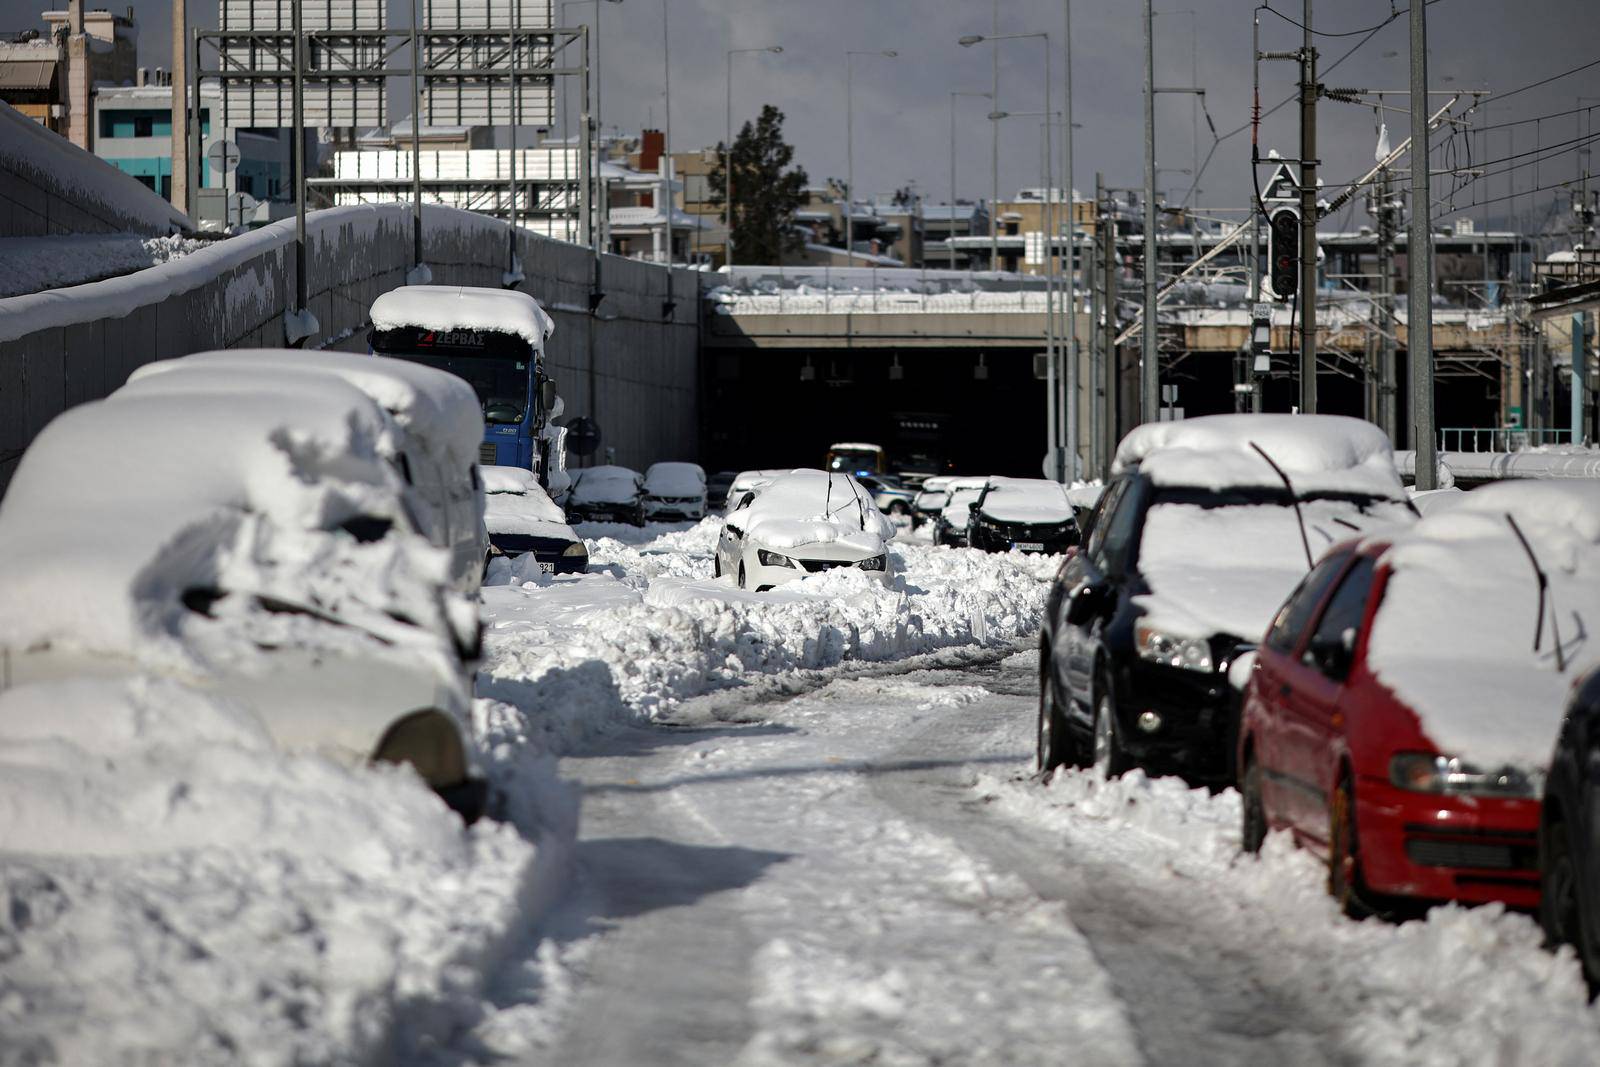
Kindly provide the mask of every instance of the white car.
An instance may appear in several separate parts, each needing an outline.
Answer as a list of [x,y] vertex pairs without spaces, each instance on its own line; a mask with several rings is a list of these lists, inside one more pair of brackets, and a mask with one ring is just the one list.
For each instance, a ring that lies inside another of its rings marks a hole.
[[490,542],[489,555],[515,556],[533,552],[541,570],[547,573],[584,573],[587,569],[588,555],[586,546],[567,523],[565,514],[550,499],[531,470],[504,466],[485,466],[479,469],[486,496],[485,522]]
[[638,527],[644,524],[643,493],[643,478],[636,470],[614,465],[600,465],[571,472],[573,483],[566,502],[567,513],[573,521],[603,521],[629,523]]
[[735,510],[744,500],[745,496],[752,496],[778,478],[791,472],[792,468],[781,469],[757,469],[742,471],[735,477],[726,494],[723,506],[725,511]]
[[136,370],[121,392],[127,398],[147,389],[226,389],[229,375],[268,373],[281,382],[291,375],[327,375],[338,379],[364,393],[389,414],[399,435],[397,456],[413,523],[433,544],[450,551],[454,584],[463,592],[475,595],[482,579],[482,562],[489,546],[484,524],[484,496],[478,476],[479,445],[483,437],[483,419],[473,388],[451,373],[398,359],[332,351],[245,349],[205,352],[150,364]]
[[912,503],[916,493],[891,475],[858,476],[858,481],[872,496],[876,507],[887,515],[902,518],[909,518],[912,513]]
[[733,577],[738,587],[763,591],[810,574],[845,567],[859,568],[888,585],[891,575],[886,542],[893,536],[893,527],[875,507],[867,493],[850,475],[801,468],[780,476],[727,516],[715,551],[715,574]]
[[644,476],[643,510],[647,520],[662,521],[699,521],[705,517],[707,509],[706,473],[699,465],[685,462],[657,462],[646,469]]
[[415,530],[399,465],[404,437],[392,418],[361,391],[331,376],[236,368],[228,374],[162,373],[60,415],[32,442],[0,508],[0,688],[86,677],[166,677],[252,712],[280,746],[358,765],[378,761],[406,763],[468,820],[483,811],[487,795],[466,729],[480,630],[475,602],[453,588],[449,555]]

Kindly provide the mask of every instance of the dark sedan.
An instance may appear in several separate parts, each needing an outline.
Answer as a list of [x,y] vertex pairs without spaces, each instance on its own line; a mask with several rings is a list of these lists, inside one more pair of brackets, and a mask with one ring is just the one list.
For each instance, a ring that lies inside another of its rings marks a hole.
[[992,552],[1006,552],[1015,549],[1031,553],[1060,554],[1079,543],[1080,535],[1073,508],[1060,484],[1040,479],[995,478],[991,480],[971,508],[967,533],[969,547]]
[[1540,831],[1541,919],[1552,943],[1574,945],[1592,995],[1600,991],[1600,784],[1596,780],[1596,768],[1600,768],[1600,670],[1593,671],[1576,685],[1556,746],[1545,787]]

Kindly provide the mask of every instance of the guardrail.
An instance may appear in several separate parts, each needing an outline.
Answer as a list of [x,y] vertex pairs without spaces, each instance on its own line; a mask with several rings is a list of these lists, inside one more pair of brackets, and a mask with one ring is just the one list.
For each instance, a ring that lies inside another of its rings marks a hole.
[[1451,427],[1438,429],[1440,451],[1463,453],[1514,453],[1545,445],[1568,444],[1572,439],[1571,429],[1566,427],[1548,428]]

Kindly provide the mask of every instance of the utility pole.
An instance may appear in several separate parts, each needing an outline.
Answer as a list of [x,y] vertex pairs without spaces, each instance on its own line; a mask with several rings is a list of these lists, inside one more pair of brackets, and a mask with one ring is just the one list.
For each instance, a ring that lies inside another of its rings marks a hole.
[[[998,120],[991,120],[991,196],[990,209],[991,253],[990,268],[992,272],[998,272],[1000,268],[998,245],[999,214],[998,209],[998,146],[999,124]],[[992,81],[991,96],[992,110],[1000,110],[998,45],[991,45],[992,69]],[[999,0],[993,0],[991,36],[999,36]]]
[[1412,438],[1415,451],[1415,487],[1419,490],[1437,489],[1437,446],[1434,422],[1434,376],[1431,315],[1432,281],[1432,257],[1430,167],[1427,91],[1426,3],[1412,3],[1410,10],[1411,190],[1412,200],[1408,231],[1408,359],[1410,375]]
[[[1312,15],[1312,0],[1303,0],[1303,16],[1302,79],[1300,89],[1301,119],[1301,177],[1300,200],[1301,226],[1299,375],[1300,379],[1299,406],[1302,413],[1311,414],[1317,411],[1317,364],[1318,340],[1316,308],[1317,201],[1316,107],[1319,90],[1316,79],[1317,52],[1313,46]],[[1426,107],[1420,106],[1414,110],[1420,111],[1426,127]]]
[[1090,368],[1089,383],[1090,401],[1088,406],[1089,428],[1089,456],[1086,470],[1090,476],[1098,476],[1100,469],[1100,412],[1099,408],[1101,355],[1099,325],[1102,306],[1099,278],[1101,227],[1099,218],[1102,190],[1102,175],[1097,171],[1093,204],[1096,218],[1094,248],[1087,262],[1090,293]]
[[1394,242],[1397,235],[1396,219],[1397,215],[1389,168],[1385,167],[1380,173],[1377,188],[1377,207],[1375,215],[1377,221],[1379,322],[1377,371],[1378,383],[1376,414],[1378,424],[1394,443],[1399,433],[1397,402],[1396,317],[1394,313]]
[[[190,76],[188,60],[189,46],[186,13],[186,0],[172,0],[171,65],[171,135],[172,146],[171,201],[176,210],[191,214],[195,205],[190,202],[189,159],[191,153],[188,84]],[[191,219],[198,226],[198,219]]]
[[1067,318],[1064,349],[1066,358],[1063,405],[1065,410],[1065,444],[1067,469],[1063,481],[1077,480],[1080,468],[1081,440],[1080,416],[1081,388],[1077,333],[1077,292],[1075,272],[1075,205],[1073,172],[1071,0],[1064,0],[1065,40],[1064,164],[1063,168],[1066,211],[1065,309]]
[[[411,158],[413,194],[413,268],[419,273],[423,262],[422,239],[422,188],[420,170],[420,144],[421,100],[419,84],[420,59],[419,38],[419,21],[417,0],[411,0],[410,8],[411,22],[410,42],[411,60],[410,86],[412,105]],[[300,6],[295,4],[297,18]]]
[[1152,1],[1143,0],[1145,39],[1145,117],[1144,140],[1145,159],[1144,250],[1144,274],[1143,325],[1141,333],[1140,398],[1140,422],[1155,422],[1159,416],[1159,389],[1157,299],[1158,261],[1156,235],[1156,172],[1154,142],[1154,62]]
[[1104,319],[1102,326],[1101,358],[1102,450],[1100,475],[1108,478],[1119,432],[1118,399],[1121,383],[1121,366],[1115,345],[1119,284],[1117,268],[1117,235],[1115,212],[1108,192],[1106,204],[1102,275]]

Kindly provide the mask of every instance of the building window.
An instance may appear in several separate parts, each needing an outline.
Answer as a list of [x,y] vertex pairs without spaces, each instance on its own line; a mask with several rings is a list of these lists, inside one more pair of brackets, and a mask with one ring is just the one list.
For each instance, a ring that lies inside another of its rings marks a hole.
[[154,116],[147,114],[136,114],[133,119],[133,137],[153,137]]
[[135,176],[137,180],[154,192],[156,186],[155,177],[152,175],[141,174]]
[[708,185],[706,176],[702,174],[684,176],[685,198],[685,203],[700,203],[708,200]]

